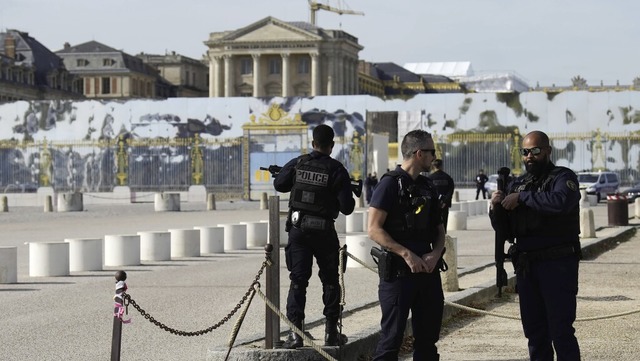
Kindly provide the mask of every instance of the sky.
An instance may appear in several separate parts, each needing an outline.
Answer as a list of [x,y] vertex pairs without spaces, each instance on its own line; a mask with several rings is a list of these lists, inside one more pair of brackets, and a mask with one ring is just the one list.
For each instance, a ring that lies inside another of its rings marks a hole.
[[[640,20],[640,0],[339,0],[322,0],[327,5],[362,12],[366,15],[344,15],[323,11],[317,12],[317,25],[327,29],[341,29],[356,37],[364,48],[360,53],[360,58],[373,63],[392,62],[402,65],[413,62],[443,62],[470,61],[475,73],[515,72],[532,86],[569,85],[575,76],[581,76],[591,85],[631,84],[634,78],[640,77]],[[54,52],[60,50],[65,42],[75,45],[94,40],[132,55],[140,53],[161,54],[171,51],[200,60],[207,49],[203,42],[208,39],[209,33],[239,29],[269,16],[285,21],[309,21],[309,6],[306,0],[0,0],[0,30],[15,29],[26,32]]]

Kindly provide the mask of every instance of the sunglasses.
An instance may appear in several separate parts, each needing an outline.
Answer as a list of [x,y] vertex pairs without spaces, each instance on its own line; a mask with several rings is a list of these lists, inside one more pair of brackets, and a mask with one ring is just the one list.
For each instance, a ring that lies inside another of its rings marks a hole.
[[538,147],[534,147],[532,148],[521,148],[519,149],[519,153],[523,156],[528,156],[526,155],[531,154],[534,156],[538,155],[542,152],[542,148]]
[[[434,156],[435,158],[436,153],[436,149],[419,149],[419,152],[420,151],[425,152],[430,152],[432,156]],[[414,154],[418,152],[418,150],[415,151],[412,153]]]

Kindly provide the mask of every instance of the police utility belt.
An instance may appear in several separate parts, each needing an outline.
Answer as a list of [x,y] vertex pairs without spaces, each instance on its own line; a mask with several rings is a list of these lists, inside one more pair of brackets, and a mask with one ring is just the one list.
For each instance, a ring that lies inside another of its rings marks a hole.
[[[377,265],[380,279],[386,281],[392,281],[398,278],[402,278],[413,274],[411,270],[402,257],[399,256],[382,248],[372,247],[370,253],[374,261]],[[437,269],[442,272],[448,271],[448,264],[443,260],[444,250],[438,262]]]
[[322,231],[326,231],[332,229],[333,225],[333,221],[322,217],[310,215],[305,213],[301,211],[293,211],[290,217],[291,225],[294,227],[299,229],[304,232],[309,231],[313,231],[317,232]]
[[574,255],[582,259],[582,254],[580,244],[566,244],[541,250],[527,251],[510,250],[512,260],[516,273],[520,273],[524,278],[530,271],[531,264],[540,261],[553,260]]

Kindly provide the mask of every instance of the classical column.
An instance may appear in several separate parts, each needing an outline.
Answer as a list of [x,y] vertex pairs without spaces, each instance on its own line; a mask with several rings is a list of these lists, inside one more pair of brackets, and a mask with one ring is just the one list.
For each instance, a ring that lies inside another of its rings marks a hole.
[[330,95],[328,96],[334,95],[335,83],[336,83],[335,76],[335,64],[334,53],[330,53],[326,55],[328,62],[327,90],[327,94],[325,95]]
[[215,86],[217,78],[216,74],[215,73],[216,68],[215,59],[212,57],[210,57],[209,66],[209,97],[215,97],[217,96]]
[[253,96],[256,97],[262,96],[260,79],[260,54],[252,54],[253,62]]
[[233,97],[233,73],[232,64],[233,64],[231,55],[224,55],[224,63],[225,67],[224,72],[224,97]]
[[282,96],[284,97],[288,97],[289,95],[290,80],[289,79],[289,58],[290,54],[286,53],[282,53],[284,54],[281,54],[282,60]]
[[309,54],[311,58],[311,96],[316,96],[320,95],[319,92],[319,70],[318,61],[319,53],[313,52]]
[[222,81],[221,73],[222,67],[221,65],[222,57],[218,56],[214,56],[212,61],[213,69],[210,76],[213,80],[213,86],[210,86],[210,94],[213,88],[213,97],[222,97],[221,91]]

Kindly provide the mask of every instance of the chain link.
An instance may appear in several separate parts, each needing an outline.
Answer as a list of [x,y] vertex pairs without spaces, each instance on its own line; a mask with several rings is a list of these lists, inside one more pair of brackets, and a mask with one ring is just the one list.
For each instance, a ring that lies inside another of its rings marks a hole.
[[129,294],[125,293],[123,294],[124,304],[127,308],[129,304],[141,314],[146,319],[153,324],[161,329],[176,335],[183,336],[198,336],[206,334],[216,329],[225,323],[239,310],[249,297],[254,290],[254,285],[260,286],[259,280],[266,267],[271,264],[271,259],[267,257],[249,288],[240,301],[228,314],[215,324],[205,329],[197,331],[183,331],[172,328],[157,320],[147,312],[133,300]]

